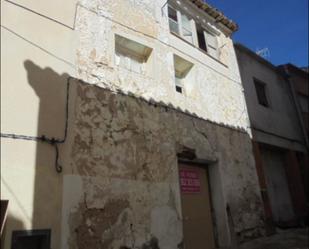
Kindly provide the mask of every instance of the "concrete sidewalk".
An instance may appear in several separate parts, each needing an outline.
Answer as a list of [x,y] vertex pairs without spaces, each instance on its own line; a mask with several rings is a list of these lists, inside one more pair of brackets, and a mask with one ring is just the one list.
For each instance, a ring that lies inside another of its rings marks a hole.
[[239,245],[238,249],[308,249],[308,228],[304,229],[295,229],[281,230],[277,230],[277,234],[273,235],[274,236],[260,238],[243,244]]

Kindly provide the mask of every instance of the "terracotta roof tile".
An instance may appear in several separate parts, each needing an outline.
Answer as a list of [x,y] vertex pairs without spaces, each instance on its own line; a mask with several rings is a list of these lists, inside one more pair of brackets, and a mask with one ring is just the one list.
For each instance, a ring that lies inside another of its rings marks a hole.
[[216,20],[217,22],[221,23],[233,32],[237,31],[238,29],[238,25],[234,22],[225,16],[222,12],[206,3],[201,0],[188,0],[191,2],[199,8],[201,9]]

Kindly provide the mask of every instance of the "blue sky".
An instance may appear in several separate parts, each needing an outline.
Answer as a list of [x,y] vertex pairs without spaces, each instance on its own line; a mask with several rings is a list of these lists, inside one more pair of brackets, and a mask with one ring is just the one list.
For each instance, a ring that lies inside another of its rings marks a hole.
[[270,56],[266,58],[275,65],[284,64],[289,62],[299,66],[308,66],[308,0],[206,0],[206,2],[219,9],[228,17],[239,24],[239,30],[233,36],[233,41],[241,43],[253,50],[268,48],[270,52]]

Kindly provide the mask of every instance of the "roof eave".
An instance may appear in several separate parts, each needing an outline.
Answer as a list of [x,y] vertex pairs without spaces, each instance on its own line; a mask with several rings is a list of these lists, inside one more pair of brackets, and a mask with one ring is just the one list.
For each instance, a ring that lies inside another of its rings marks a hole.
[[197,7],[202,10],[210,16],[214,18],[216,22],[221,23],[233,33],[237,31],[238,29],[238,25],[234,22],[228,18],[220,11],[206,3],[201,0],[188,0],[192,3]]

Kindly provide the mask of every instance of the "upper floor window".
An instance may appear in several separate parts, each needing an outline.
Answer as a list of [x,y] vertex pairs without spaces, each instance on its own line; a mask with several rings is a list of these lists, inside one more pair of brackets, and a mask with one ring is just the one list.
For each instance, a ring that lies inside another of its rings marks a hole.
[[[169,27],[171,32],[176,34],[190,43],[198,47],[206,52],[211,56],[217,59],[219,58],[219,52],[217,35],[213,32],[209,30],[204,28],[197,22],[190,18],[186,15],[175,9],[169,5],[168,8]],[[194,33],[196,29],[196,34]]]
[[205,51],[206,53],[207,51],[207,45],[206,41],[205,32],[203,28],[199,25],[197,25],[197,30],[198,44],[199,48]]
[[199,48],[205,51],[210,55],[215,58],[218,59],[219,54],[218,51],[218,45],[217,36],[208,31],[204,30],[201,25],[197,24],[196,26],[197,32],[198,44]]
[[255,79],[254,78],[254,83],[256,91],[257,97],[259,104],[265,106],[265,107],[269,107],[269,102],[267,97],[266,88],[266,84],[262,82]]
[[168,11],[169,23],[170,31],[179,35],[184,39],[191,43],[193,43],[192,21],[192,20],[184,14],[176,10],[170,6],[168,6]]
[[126,38],[119,35],[115,35],[115,64],[130,71],[132,71],[138,73],[144,73],[146,69],[145,65],[152,51],[152,49],[142,44]]
[[177,34],[179,34],[179,26],[177,12],[176,10],[169,6],[168,7],[168,11],[169,23],[170,31],[175,32]]
[[176,91],[182,94],[184,93],[184,88],[185,84],[188,84],[189,75],[192,67],[193,67],[193,64],[190,62],[182,58],[177,55],[174,55],[174,63],[175,81],[175,87]]

